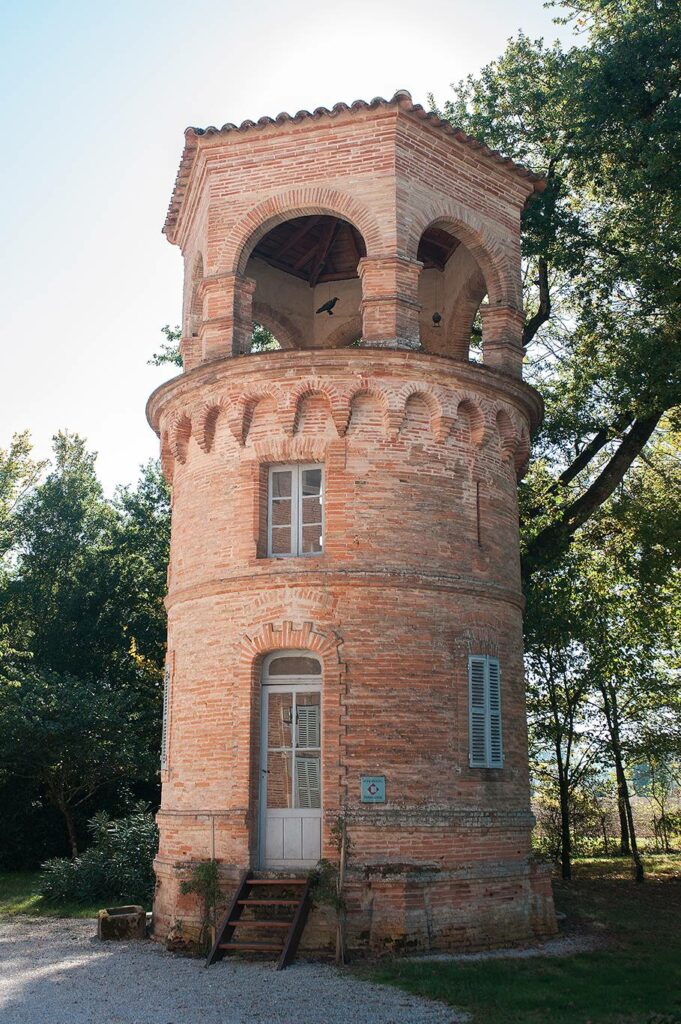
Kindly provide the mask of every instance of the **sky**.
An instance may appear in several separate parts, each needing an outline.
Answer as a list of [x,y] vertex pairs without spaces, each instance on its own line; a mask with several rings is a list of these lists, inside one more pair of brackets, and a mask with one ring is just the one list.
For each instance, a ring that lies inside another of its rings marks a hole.
[[181,0],[34,2],[27,0],[0,0],[0,110],[4,132],[0,213],[0,448],[7,447],[14,432],[29,428],[39,457],[49,455],[51,437],[62,428],[81,434],[98,454],[98,469],[107,493],[137,478],[140,464],[158,454],[157,440],[145,420],[145,399],[173,370],[146,364],[163,339],[159,328],[181,319],[182,257],[161,233],[188,125],[205,126],[383,96],[405,87],[424,106],[431,91],[440,104],[451,95],[450,83],[475,72],[503,51],[506,39],[521,29],[533,37],[568,37],[538,0],[432,0],[427,4],[390,0],[303,3],[298,0]]

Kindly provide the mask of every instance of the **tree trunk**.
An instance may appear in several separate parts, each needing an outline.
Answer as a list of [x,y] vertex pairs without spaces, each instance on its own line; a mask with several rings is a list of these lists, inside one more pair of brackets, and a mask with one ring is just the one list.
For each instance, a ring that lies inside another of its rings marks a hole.
[[631,853],[634,865],[634,875],[636,883],[643,883],[645,877],[643,866],[638,849],[632,810],[628,787],[623,770],[622,770],[624,785],[624,797],[631,848]]
[[77,837],[74,818],[70,806],[63,804],[59,807],[65,820],[72,860],[78,857]]
[[569,797],[568,786],[560,750],[557,750],[559,791],[561,820],[561,877],[565,880],[571,880],[571,837]]
[[629,836],[629,832],[624,793],[626,785],[626,781],[619,767],[619,760],[616,753],[615,758],[616,765],[617,795],[618,812],[620,825],[620,851],[623,856],[630,856],[631,852]]

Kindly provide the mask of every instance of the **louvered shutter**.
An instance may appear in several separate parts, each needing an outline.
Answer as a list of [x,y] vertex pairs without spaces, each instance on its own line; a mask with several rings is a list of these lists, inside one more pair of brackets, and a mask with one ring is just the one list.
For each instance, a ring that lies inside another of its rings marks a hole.
[[503,761],[500,678],[500,671],[498,658],[487,657],[488,681],[489,735],[489,756],[488,763],[489,767],[503,767]]
[[168,756],[167,758],[168,735],[168,720],[170,693],[170,688],[171,672],[170,665],[166,665],[164,676],[163,703],[162,722],[161,753],[161,769],[167,768]]
[[315,748],[320,746],[320,709],[319,705],[298,705],[296,710],[297,720],[297,746],[300,748]]
[[321,807],[320,770],[320,762],[319,757],[309,757],[296,755],[296,772],[297,806],[301,808],[313,809]]
[[471,767],[486,767],[486,693],[485,678],[486,658],[482,656],[470,656],[469,661],[469,763]]

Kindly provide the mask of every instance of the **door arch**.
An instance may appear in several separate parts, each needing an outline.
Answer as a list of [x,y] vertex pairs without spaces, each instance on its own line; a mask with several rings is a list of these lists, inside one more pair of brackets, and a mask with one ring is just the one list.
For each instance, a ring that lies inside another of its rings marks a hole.
[[321,705],[322,669],[320,660],[308,651],[280,650],[267,655],[262,663],[261,692],[259,819],[258,864],[265,869],[308,868],[315,865],[321,856],[322,793]]

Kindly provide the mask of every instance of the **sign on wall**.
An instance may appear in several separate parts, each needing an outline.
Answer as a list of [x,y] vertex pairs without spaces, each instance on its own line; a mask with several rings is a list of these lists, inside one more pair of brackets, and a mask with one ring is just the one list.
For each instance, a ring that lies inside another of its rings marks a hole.
[[361,776],[360,781],[361,803],[384,803],[386,799],[386,783],[385,776]]

